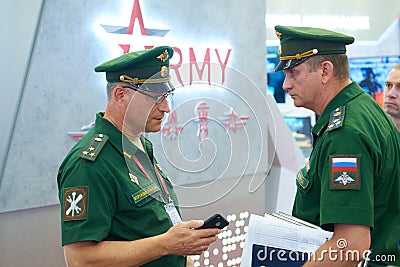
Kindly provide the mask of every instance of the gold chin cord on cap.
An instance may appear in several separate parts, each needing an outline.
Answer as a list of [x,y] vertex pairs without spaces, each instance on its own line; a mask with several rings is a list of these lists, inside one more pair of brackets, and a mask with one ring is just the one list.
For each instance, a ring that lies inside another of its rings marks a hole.
[[298,54],[291,56],[286,56],[280,57],[280,60],[294,60],[294,59],[298,60],[303,58],[312,56],[318,53],[318,49],[312,49],[300,54]]
[[126,75],[120,75],[120,81],[125,82],[134,83],[132,84],[153,83],[157,83],[168,82],[170,79],[170,77],[150,79],[146,79],[132,78]]

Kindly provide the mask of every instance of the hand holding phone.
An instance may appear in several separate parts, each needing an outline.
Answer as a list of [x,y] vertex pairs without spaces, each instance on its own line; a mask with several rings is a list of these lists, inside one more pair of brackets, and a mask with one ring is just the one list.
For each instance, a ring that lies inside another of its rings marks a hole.
[[218,214],[214,214],[214,215],[207,219],[204,223],[204,225],[196,229],[200,229],[217,228],[222,229],[228,225],[229,225],[229,223],[222,215]]

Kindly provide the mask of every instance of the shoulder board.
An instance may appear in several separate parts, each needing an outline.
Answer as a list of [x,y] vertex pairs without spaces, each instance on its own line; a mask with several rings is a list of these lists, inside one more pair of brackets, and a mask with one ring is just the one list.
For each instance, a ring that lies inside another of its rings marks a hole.
[[330,115],[329,123],[326,131],[332,131],[342,127],[343,125],[344,120],[345,116],[345,106],[340,106],[331,112]]
[[87,160],[94,161],[95,161],[98,155],[107,141],[108,140],[108,136],[100,133],[94,135],[87,144],[84,149],[80,154],[79,157],[80,157]]

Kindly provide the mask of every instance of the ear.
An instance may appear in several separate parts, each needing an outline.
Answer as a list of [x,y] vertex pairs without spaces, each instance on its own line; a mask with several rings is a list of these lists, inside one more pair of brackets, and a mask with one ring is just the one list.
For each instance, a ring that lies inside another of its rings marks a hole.
[[334,74],[334,67],[332,63],[333,62],[328,61],[324,61],[321,63],[322,73],[322,83],[326,83],[333,78]]
[[126,101],[127,97],[127,94],[126,89],[120,86],[116,86],[113,91],[113,97],[116,103],[121,104],[122,104]]

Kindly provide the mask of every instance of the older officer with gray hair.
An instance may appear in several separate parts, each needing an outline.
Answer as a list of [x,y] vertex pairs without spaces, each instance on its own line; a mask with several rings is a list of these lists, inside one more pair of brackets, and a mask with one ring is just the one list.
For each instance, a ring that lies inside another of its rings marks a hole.
[[168,176],[164,173],[155,159],[151,142],[144,137],[142,132],[159,132],[164,114],[170,111],[167,101],[172,97],[174,88],[170,83],[169,60],[173,54],[172,47],[163,46],[152,49],[128,53],[97,66],[95,72],[106,72],[108,102],[105,111],[97,114],[94,126],[70,151],[59,168],[58,177],[59,196],[61,207],[62,244],[68,266],[182,266],[193,264],[186,255],[201,254],[216,239],[220,229],[210,229],[196,230],[205,223],[200,220],[182,222],[178,205],[178,200]]
[[[285,74],[283,89],[288,92],[297,107],[306,107],[320,116],[312,130],[314,139],[313,148],[309,161],[296,175],[297,192],[293,209],[293,215],[333,232],[333,237],[318,249],[315,257],[307,262],[304,266],[356,266],[371,248],[370,266],[400,265],[400,139],[396,129],[390,119],[375,101],[350,79],[346,47],[354,41],[354,37],[323,29],[306,27],[276,26],[276,32],[281,44],[280,63],[275,70],[283,70]],[[332,251],[336,251],[336,257],[332,256]]]

